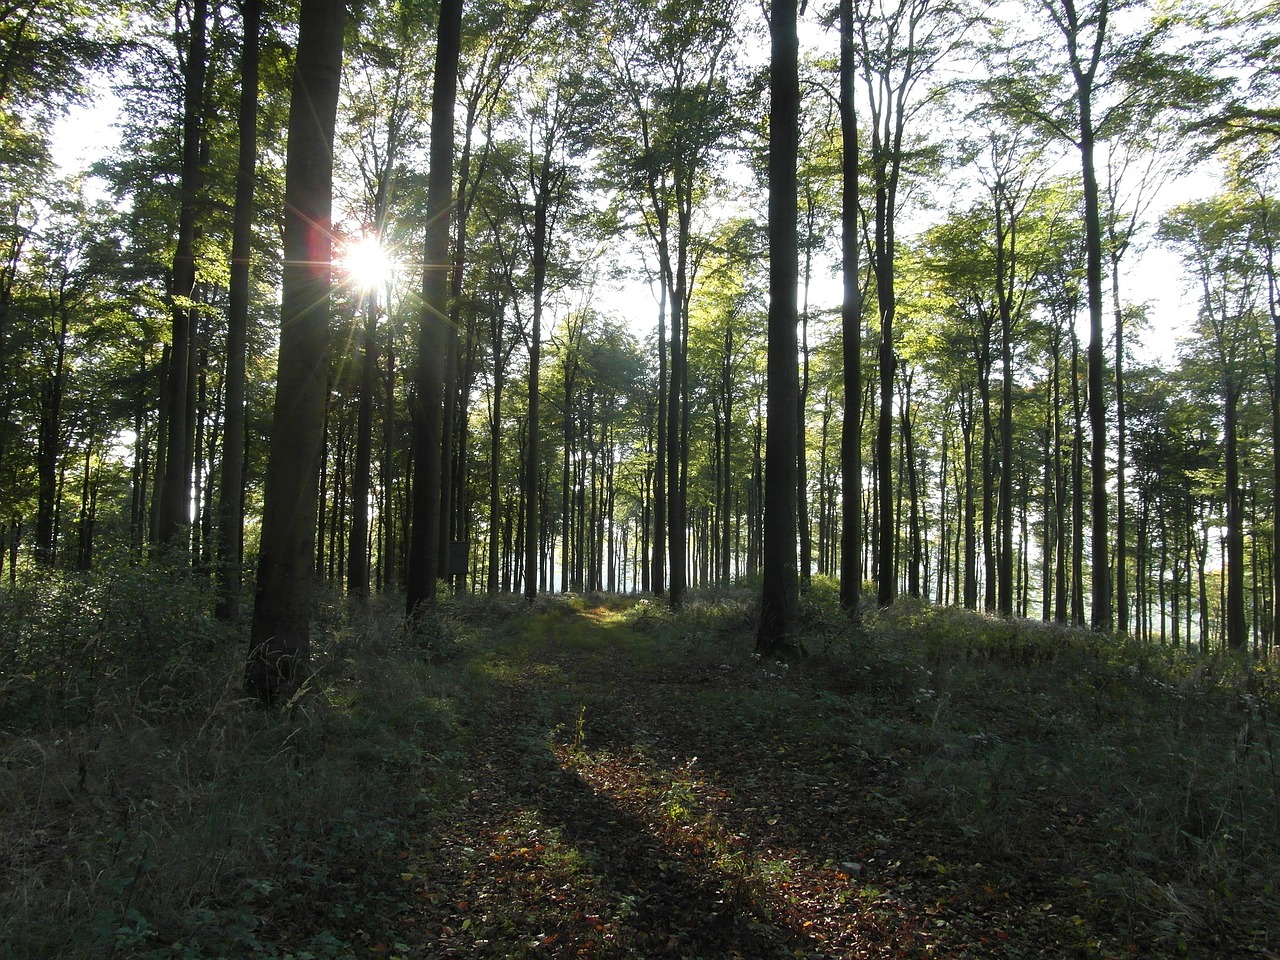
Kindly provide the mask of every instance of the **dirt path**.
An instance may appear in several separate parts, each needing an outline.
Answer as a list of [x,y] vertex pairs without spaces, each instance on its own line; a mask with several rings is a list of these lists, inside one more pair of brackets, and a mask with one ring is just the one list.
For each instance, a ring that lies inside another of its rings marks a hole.
[[655,661],[610,634],[612,626],[584,616],[551,624],[545,635],[490,652],[479,667],[491,678],[476,726],[465,799],[422,857],[415,855],[405,875],[423,908],[402,933],[414,956],[767,958],[776,957],[1064,956],[1063,943],[1039,922],[1039,892],[1020,882],[1018,892],[982,863],[952,861],[929,850],[954,849],[900,801],[895,759],[870,756],[838,737],[809,738],[792,722],[807,689],[741,657],[673,656]]

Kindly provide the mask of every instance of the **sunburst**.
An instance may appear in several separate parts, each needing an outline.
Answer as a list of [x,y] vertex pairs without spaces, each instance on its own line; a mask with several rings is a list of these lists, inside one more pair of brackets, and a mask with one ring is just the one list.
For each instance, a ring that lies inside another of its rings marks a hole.
[[346,244],[338,264],[352,286],[367,292],[381,290],[390,282],[396,271],[396,263],[390,250],[374,234],[368,234]]

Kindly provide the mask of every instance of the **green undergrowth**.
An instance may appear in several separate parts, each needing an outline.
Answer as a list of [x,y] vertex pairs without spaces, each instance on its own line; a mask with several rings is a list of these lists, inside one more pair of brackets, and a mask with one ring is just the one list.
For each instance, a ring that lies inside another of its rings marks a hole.
[[468,688],[451,662],[454,628],[437,617],[408,630],[393,599],[355,610],[340,598],[321,597],[313,632],[314,676],[290,711],[264,712],[242,696],[244,641],[210,617],[206,583],[160,568],[138,568],[101,577],[48,578],[0,595],[0,622],[6,635],[0,666],[0,901],[0,956],[183,958],[248,957],[345,957],[392,930],[411,899],[400,879],[409,844],[456,795],[466,744],[458,722]]
[[1280,926],[1280,687],[1271,661],[1222,656],[1208,658],[1169,648],[1127,643],[1061,625],[997,619],[963,611],[906,604],[867,616],[863,631],[802,666],[804,680],[789,689],[817,687],[838,696],[808,711],[789,702],[784,709],[804,712],[809,736],[883,758],[900,767],[902,789],[885,810],[917,819],[951,846],[951,855],[998,865],[1019,883],[1036,883],[1089,929],[1111,932],[1118,952],[1138,950],[1145,955],[1221,955],[1225,945],[1270,944]]
[[[1061,626],[994,618],[905,602],[852,623],[840,613],[833,584],[817,579],[801,598],[804,647],[810,652],[790,665],[755,658],[756,592],[692,592],[680,612],[656,599],[600,595],[450,598],[426,619],[409,626],[400,615],[399,598],[357,605],[323,594],[315,612],[313,670],[306,692],[288,711],[263,712],[242,697],[243,634],[218,625],[211,616],[207,582],[156,564],[79,577],[55,576],[0,593],[0,956],[173,958],[418,956],[433,954],[412,940],[436,902],[413,890],[433,864],[423,853],[445,834],[472,784],[483,737],[493,738],[496,705],[519,703],[518,718],[496,714],[512,744],[503,761],[532,782],[556,777],[561,765],[626,790],[719,879],[725,903],[748,904],[761,917],[769,890],[799,890],[810,870],[866,871],[852,878],[837,902],[882,902],[889,878],[908,867],[927,873],[936,886],[964,876],[979,890],[1008,891],[1021,922],[1054,932],[1048,955],[1162,957],[1276,949],[1280,929],[1280,686],[1270,663],[1129,644]],[[542,829],[541,847],[528,841],[510,851],[568,852],[550,865],[558,890],[582,881],[600,855],[576,852],[532,807],[512,837]],[[588,914],[588,932],[633,924],[639,906],[630,893],[608,914]],[[755,849],[755,825],[772,835],[775,850]]]

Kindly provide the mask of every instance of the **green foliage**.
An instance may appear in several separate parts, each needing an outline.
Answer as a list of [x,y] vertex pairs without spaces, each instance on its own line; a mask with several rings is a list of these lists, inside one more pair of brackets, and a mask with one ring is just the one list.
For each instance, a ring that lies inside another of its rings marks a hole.
[[385,598],[355,610],[325,596],[317,612],[313,676],[291,713],[263,713],[241,695],[244,645],[213,623],[206,581],[157,563],[78,577],[43,576],[2,595],[4,635],[0,724],[0,803],[7,810],[0,855],[0,953],[13,958],[119,956],[146,958],[349,957],[364,929],[388,929],[407,902],[400,855],[409,821],[422,828],[457,785],[438,770],[459,766],[454,699],[423,655],[422,639],[404,626],[399,603]]
[[113,563],[94,573],[60,573],[43,570],[27,570],[16,588],[0,593],[0,620],[5,636],[0,658],[0,681],[4,690],[3,722],[19,728],[52,728],[64,724],[115,724],[120,717],[193,715],[208,706],[202,702],[209,690],[202,660],[213,651],[225,646],[228,638],[209,614],[202,582],[164,562],[136,566],[127,562]]

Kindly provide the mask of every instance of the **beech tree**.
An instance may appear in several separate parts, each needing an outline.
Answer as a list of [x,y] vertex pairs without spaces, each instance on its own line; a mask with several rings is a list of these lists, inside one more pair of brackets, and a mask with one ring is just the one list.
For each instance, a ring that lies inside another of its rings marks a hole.
[[841,136],[841,273],[842,277],[841,332],[844,395],[841,440],[841,605],[856,617],[863,583],[862,550],[862,381],[861,364],[863,309],[861,255],[859,136],[856,108],[857,54],[853,0],[839,0],[839,101]]
[[169,362],[165,382],[166,419],[169,426],[164,460],[165,466],[158,527],[160,543],[185,554],[189,544],[179,540],[187,535],[190,522],[190,493],[193,452],[191,432],[187,427],[191,404],[192,335],[197,316],[194,298],[196,279],[196,238],[198,207],[204,176],[200,157],[204,145],[204,119],[208,50],[207,35],[209,14],[207,0],[192,0],[183,56],[183,102],[181,145],[180,205],[176,244],[167,295],[172,321]]
[[449,312],[449,228],[453,192],[454,112],[461,41],[462,0],[445,0],[441,3],[432,98],[431,134],[422,291],[412,403],[413,461],[412,513],[406,598],[408,613],[416,617],[435,602],[439,567],[439,542],[441,494],[444,368],[447,347],[446,322]]
[[261,0],[241,0],[242,44],[240,63],[240,95],[237,129],[239,141],[228,305],[224,435],[218,500],[217,575],[219,582],[218,616],[232,623],[240,618],[241,574],[244,517],[243,486],[245,371],[251,288],[251,263],[257,170],[259,97]]
[[[498,591],[644,586],[679,604],[689,588],[766,573],[762,651],[793,614],[788,571],[841,574],[842,604],[855,613],[865,573],[886,603],[897,593],[1081,623],[1107,615],[1138,637],[1173,631],[1240,646],[1275,635],[1264,601],[1276,588],[1275,475],[1277,336],[1268,92],[1274,88],[1274,15],[1222,13],[1242,37],[1207,19],[1171,32],[1139,0],[1044,0],[1035,19],[991,8],[989,83],[956,84],[976,15],[957,2],[846,2],[822,15],[840,17],[840,88],[826,91],[822,71],[834,71],[816,39],[806,163],[766,173],[774,226],[801,217],[796,246],[775,230],[769,339],[755,332],[764,312],[761,203],[741,182],[763,113],[750,101],[751,23],[739,7],[648,0],[562,9],[480,2],[459,22],[457,85],[430,98],[418,92],[439,52],[434,82],[448,84],[449,45],[412,26],[422,10],[384,7],[363,11],[360,62],[335,110],[346,138],[334,161],[342,205],[320,209],[323,174],[295,159],[288,207],[279,199],[283,45],[257,0],[185,0],[172,11],[141,8],[125,45],[82,23],[77,5],[13,3],[0,36],[0,528],[11,566],[98,564],[111,519],[127,516],[129,562],[151,563],[144,541],[169,541],[216,586],[219,613],[234,621],[241,555],[261,568],[260,594],[288,599],[255,606],[253,683],[268,702],[295,690],[305,656],[306,578],[345,579],[353,596],[395,587],[408,552],[408,607],[425,610],[457,540],[469,545],[466,582]],[[1145,369],[1127,275],[1142,250],[1145,206],[1184,114],[1215,135],[1199,145],[1232,173],[1230,206],[1198,219],[1195,246],[1218,244],[1212,287],[1252,306],[1205,309],[1198,341],[1163,372]],[[85,65],[118,48],[123,145],[96,168],[112,202],[66,213],[47,148],[57,112],[87,91]],[[424,228],[422,297],[389,298],[385,314],[328,281],[324,244],[299,256],[298,192],[338,238],[366,232],[388,240]],[[1219,105],[1203,102],[1219,75],[1174,45],[1214,39],[1237,83]],[[621,275],[650,279],[654,303],[605,300],[605,288]],[[1075,335],[1077,318],[1106,307],[1102,355]],[[1059,147],[1081,161],[1070,183],[1037,184]],[[428,164],[413,129],[428,98],[439,112]],[[283,280],[285,324],[276,357],[269,292]],[[931,125],[943,94],[983,106]],[[792,8],[775,17],[783,82]],[[773,496],[781,476],[796,519],[789,533]],[[786,130],[789,93],[779,86],[773,129]],[[1088,203],[1084,150],[1091,135],[1095,200]],[[277,270],[282,225],[289,240],[287,277]],[[790,419],[791,449],[765,432]],[[278,416],[271,438],[260,417],[274,399]],[[841,195],[835,193],[838,106]],[[79,30],[86,46],[56,49]]]
[[878,373],[879,381],[879,407],[875,462],[878,514],[878,538],[876,554],[877,601],[882,607],[892,604],[897,589],[893,465],[895,346],[897,223],[904,173],[911,173],[930,152],[908,141],[922,112],[941,90],[932,71],[941,61],[956,54],[966,25],[966,14],[959,6],[940,0],[857,0],[851,14],[855,51],[866,104],[869,145],[865,160],[871,167],[870,201],[873,212],[867,216],[872,232],[869,248],[879,319]]
[[623,121],[607,140],[608,169],[625,192],[621,203],[639,215],[640,229],[655,252],[659,308],[658,326],[659,382],[652,587],[660,593],[666,585],[671,606],[680,607],[686,587],[688,468],[688,313],[702,247],[695,232],[694,217],[705,197],[715,158],[734,127],[733,102],[727,76],[731,66],[735,6],[722,0],[700,5],[695,11],[680,3],[639,1],[616,8],[622,23],[612,31],[610,80],[618,92],[612,110]]
[[308,666],[315,535],[329,340],[331,266],[332,158],[346,19],[345,0],[302,0],[289,123],[284,214],[284,263],[278,377],[264,503],[258,574],[247,667],[248,689],[266,706],[289,700],[304,682]]
[[768,416],[765,457],[764,550],[763,590],[756,648],[762,656],[785,656],[800,649],[795,635],[799,610],[795,491],[799,450],[796,426],[799,405],[798,348],[796,340],[798,268],[796,171],[799,134],[799,89],[797,11],[795,0],[771,0],[770,13],[769,241]]
[[1248,630],[1245,606],[1245,507],[1241,476],[1241,406],[1248,386],[1259,373],[1259,323],[1263,297],[1268,293],[1247,198],[1227,195],[1179,207],[1169,213],[1160,227],[1162,236],[1179,248],[1199,289],[1198,328],[1203,336],[1203,348],[1209,355],[1223,406],[1223,462],[1225,474],[1226,576],[1225,638],[1228,649],[1244,649]]

